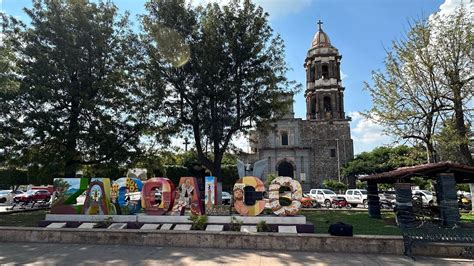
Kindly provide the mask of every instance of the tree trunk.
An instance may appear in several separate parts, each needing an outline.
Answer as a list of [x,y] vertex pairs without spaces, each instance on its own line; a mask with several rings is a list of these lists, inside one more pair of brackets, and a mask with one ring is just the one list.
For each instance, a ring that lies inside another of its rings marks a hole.
[[453,91],[454,101],[453,100],[454,107],[455,123],[455,127],[458,137],[462,141],[459,145],[459,150],[461,157],[461,163],[470,165],[474,165],[474,162],[470,151],[468,145],[467,141],[468,141],[467,131],[464,119],[464,115],[462,103],[462,99],[460,89],[454,87]]
[[65,162],[64,177],[75,177],[75,175],[79,165],[77,155],[77,137],[79,133],[79,127],[78,122],[80,110],[79,109],[79,104],[76,99],[72,99],[71,104],[71,112],[70,117],[69,126],[66,138],[66,148],[64,162]]
[[217,179],[217,182],[222,182],[223,177],[222,176],[222,167],[221,163],[222,163],[223,154],[219,153],[218,154],[214,154],[214,159],[212,173]]
[[435,163],[436,161],[436,153],[433,145],[430,140],[425,142],[426,146],[427,158],[428,163]]

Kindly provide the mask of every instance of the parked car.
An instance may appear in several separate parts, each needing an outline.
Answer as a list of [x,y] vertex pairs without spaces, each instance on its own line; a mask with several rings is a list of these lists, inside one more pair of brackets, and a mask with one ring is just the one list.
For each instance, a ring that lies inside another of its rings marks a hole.
[[327,189],[311,189],[309,195],[311,198],[315,199],[317,203],[324,204],[325,207],[331,207],[331,203],[333,199],[337,197],[337,195],[334,191]]
[[51,199],[51,194],[49,191],[45,190],[30,190],[25,193],[20,194],[15,196],[13,201],[17,203],[21,202],[25,202],[27,203],[32,202],[36,202],[40,201],[47,202]]
[[222,199],[222,204],[229,205],[231,204],[231,201],[232,197],[230,193],[225,191],[222,191],[222,195],[221,193]]
[[351,204],[352,207],[357,207],[358,204],[363,204],[364,208],[368,208],[367,194],[367,190],[363,189],[351,189],[347,190],[344,196],[349,204]]
[[9,199],[11,200],[16,195],[24,193],[23,191],[19,191],[5,190],[1,190],[0,193],[0,203],[4,203],[8,201]]
[[434,201],[435,202],[433,193],[427,190],[413,190],[412,193],[413,197],[420,197],[422,200],[423,205],[428,206],[434,205]]
[[9,190],[1,190],[0,193],[0,203],[4,203],[8,201],[7,200],[11,197],[11,191]]
[[317,206],[317,201],[311,197],[306,193],[305,192],[302,196],[301,200],[300,200],[302,208],[310,208],[315,206],[316,204]]

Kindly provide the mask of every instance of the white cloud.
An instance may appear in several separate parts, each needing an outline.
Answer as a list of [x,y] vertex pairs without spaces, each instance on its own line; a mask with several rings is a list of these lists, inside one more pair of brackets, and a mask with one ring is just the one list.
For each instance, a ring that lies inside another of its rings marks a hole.
[[[271,18],[273,19],[275,18],[297,13],[302,10],[306,7],[311,4],[311,0],[254,0],[254,3],[262,7],[265,11],[269,13]],[[217,3],[221,5],[226,5],[232,0],[186,0],[193,5],[200,5],[200,4],[204,5],[210,3]]]
[[[474,7],[474,1],[472,0],[445,0],[445,2],[444,3],[440,5],[439,10],[435,14],[438,14],[442,16],[446,16],[455,13],[456,10],[462,6],[468,11],[471,17],[471,19],[474,19],[474,11],[473,13]],[[430,19],[432,19],[434,14],[433,13],[431,16],[430,14]]]
[[297,13],[305,8],[311,4],[311,0],[289,0],[291,1],[285,0],[256,0],[255,3],[261,6],[265,11],[269,13],[271,18],[282,17],[288,15]]
[[341,69],[341,80],[345,80],[348,76],[349,75],[345,74]]
[[457,9],[463,5],[466,10],[474,10],[474,1],[472,0],[445,0],[445,2],[444,3],[440,5],[440,9],[439,13],[442,14],[449,14],[454,13],[456,9]]
[[392,144],[394,139],[383,132],[383,127],[379,125],[372,120],[368,119],[363,116],[358,112],[351,112],[348,116],[352,117],[351,128],[352,138],[354,142],[354,153],[358,154],[365,151],[369,151],[376,147],[381,146]]

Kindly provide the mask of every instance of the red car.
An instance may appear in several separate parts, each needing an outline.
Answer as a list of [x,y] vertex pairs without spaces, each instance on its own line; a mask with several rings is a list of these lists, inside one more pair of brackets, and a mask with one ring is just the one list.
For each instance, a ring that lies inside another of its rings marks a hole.
[[27,202],[25,203],[31,202],[35,202],[42,201],[47,202],[49,201],[51,197],[51,193],[49,191],[45,190],[30,190],[25,193],[17,195],[14,198],[14,202]]

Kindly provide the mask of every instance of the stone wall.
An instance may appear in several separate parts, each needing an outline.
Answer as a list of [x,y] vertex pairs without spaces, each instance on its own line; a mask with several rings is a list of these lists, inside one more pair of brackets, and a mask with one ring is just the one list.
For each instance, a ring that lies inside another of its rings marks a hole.
[[[212,248],[228,248],[266,250],[281,250],[327,252],[362,253],[389,254],[403,255],[403,241],[401,236],[370,236],[338,237],[326,235],[304,234],[260,233],[220,232],[186,231],[166,231],[122,229],[78,229],[64,228],[58,229],[37,228],[0,227],[0,241],[7,242],[69,243],[118,245],[122,244],[142,246],[166,246]],[[413,250],[414,255],[427,255],[432,256],[455,257],[460,254],[461,248],[451,246],[430,245],[421,247],[415,246]]]

